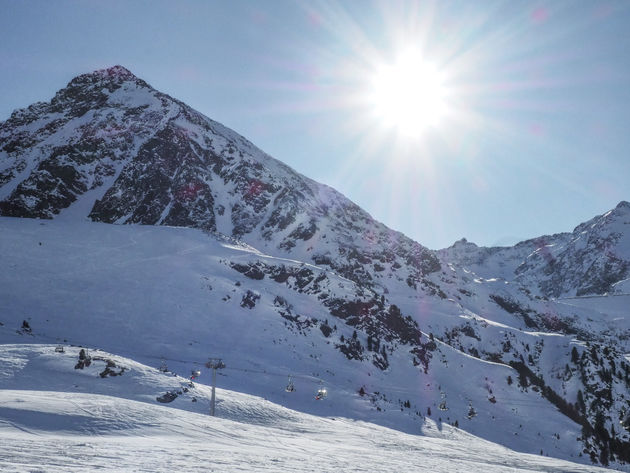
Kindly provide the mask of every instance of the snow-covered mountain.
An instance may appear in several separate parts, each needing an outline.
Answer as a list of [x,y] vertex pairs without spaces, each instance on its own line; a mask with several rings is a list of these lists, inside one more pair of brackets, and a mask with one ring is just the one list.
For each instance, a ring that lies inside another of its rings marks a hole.
[[373,220],[367,213],[331,188],[314,182],[267,155],[238,134],[207,118],[186,105],[152,88],[123,67],[117,66],[75,78],[48,103],[38,103],[16,112],[0,126],[0,213],[6,216],[48,218],[68,214],[108,223],[132,223],[194,227],[233,236],[275,255],[290,255],[297,259],[331,267],[337,272],[367,284],[381,267],[397,266],[408,277],[419,282],[425,273],[440,269],[435,256],[421,245]]
[[440,252],[444,259],[466,266],[483,277],[500,277],[518,282],[540,296],[555,297],[598,295],[609,293],[629,293],[630,287],[630,203],[622,201],[615,208],[576,227],[573,232],[541,237],[519,243],[513,247],[480,248],[464,239]]
[[[522,242],[512,248],[480,248],[463,240],[437,253],[382,225],[335,190],[304,177],[263,152],[241,136],[155,89],[120,66],[76,77],[48,103],[38,103],[15,113],[0,125],[0,262],[0,340],[6,343],[66,343],[101,349],[148,364],[157,364],[161,358],[184,372],[204,363],[208,356],[222,356],[228,365],[219,378],[222,387],[266,399],[309,414],[360,419],[411,433],[437,432],[446,423],[518,451],[630,469],[630,318],[627,293],[630,256],[630,205],[624,201],[613,210],[577,227],[574,232]],[[1,389],[21,389],[18,379],[0,380]],[[324,403],[312,398],[322,385],[329,389]],[[290,374],[298,389],[291,394],[284,391]],[[155,396],[142,399],[155,404]]]

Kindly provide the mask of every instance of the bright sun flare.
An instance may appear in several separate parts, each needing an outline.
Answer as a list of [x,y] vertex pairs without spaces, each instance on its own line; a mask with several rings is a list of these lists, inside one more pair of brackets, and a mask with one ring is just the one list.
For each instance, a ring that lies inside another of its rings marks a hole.
[[412,136],[420,136],[427,128],[436,126],[440,121],[446,112],[445,95],[443,80],[439,71],[431,65],[424,62],[418,54],[409,53],[400,56],[394,64],[381,66],[374,77],[372,85],[371,101],[377,115],[387,127],[392,128],[405,135]]

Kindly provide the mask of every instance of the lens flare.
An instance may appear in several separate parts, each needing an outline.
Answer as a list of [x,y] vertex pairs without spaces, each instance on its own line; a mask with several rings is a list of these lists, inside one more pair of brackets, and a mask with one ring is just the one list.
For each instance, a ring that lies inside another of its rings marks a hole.
[[378,118],[388,127],[397,129],[401,134],[412,136],[419,136],[428,128],[437,126],[446,113],[446,91],[443,78],[439,70],[432,65],[424,61],[418,53],[408,52],[400,56],[395,63],[379,66],[373,80],[370,101]]

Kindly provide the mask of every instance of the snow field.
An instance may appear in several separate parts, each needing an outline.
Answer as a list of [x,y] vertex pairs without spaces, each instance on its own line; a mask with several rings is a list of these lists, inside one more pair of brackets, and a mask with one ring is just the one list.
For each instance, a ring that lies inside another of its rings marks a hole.
[[[77,358],[78,347],[69,347],[64,354],[55,353],[53,345],[0,345],[0,442],[0,469],[7,472],[116,471],[312,471],[379,471],[492,472],[541,471],[552,472],[593,472],[605,470],[572,464],[555,459],[517,453],[444,425],[441,437],[415,436],[367,423],[344,418],[322,418],[287,409],[258,397],[220,389],[216,418],[197,411],[185,411],[186,404],[158,405],[150,400],[155,393],[187,380],[163,373],[125,358],[93,351],[129,369],[122,376],[105,378],[97,377],[95,365],[90,371],[75,370],[72,365]],[[198,403],[187,402],[188,407],[207,406],[210,390],[205,386],[198,386]],[[24,389],[10,389],[19,385]]]
[[[4,304],[0,317],[0,341],[8,347],[31,343],[77,345],[127,358],[157,368],[164,357],[170,369],[187,379],[192,369],[202,369],[193,404],[191,392],[180,396],[168,406],[204,415],[208,412],[210,372],[203,366],[208,357],[222,357],[227,366],[216,377],[220,393],[225,390],[268,400],[264,403],[284,407],[294,414],[353,419],[411,434],[413,439],[442,438],[454,430],[448,425],[456,423],[472,434],[523,452],[538,454],[543,444],[545,454],[580,461],[579,426],[561,414],[537,392],[516,387],[516,371],[504,365],[483,361],[438,342],[426,375],[421,366],[413,367],[405,346],[391,354],[390,367],[383,372],[368,362],[349,361],[333,347],[340,335],[351,338],[353,329],[330,315],[314,294],[298,291],[289,284],[279,284],[267,278],[252,281],[230,267],[230,263],[260,262],[300,268],[302,263],[263,255],[257,251],[220,241],[195,229],[0,218],[0,265],[8,270],[0,274],[0,299]],[[533,346],[544,337],[546,350],[570,349],[567,338],[524,332],[515,327],[518,320],[508,317],[503,325],[487,322],[495,313],[487,311],[487,287],[479,284],[479,313],[461,310],[455,300],[409,299],[408,307],[401,304],[402,313],[419,313],[419,327],[425,333],[469,321],[475,329],[493,332],[483,340],[498,340],[496,346],[477,345],[480,349],[499,350],[503,337]],[[26,371],[1,382],[0,389],[37,390],[105,395],[158,405],[154,398],[170,390],[181,389],[181,379],[172,377],[167,384],[161,374],[159,384],[134,364],[121,377],[107,378],[106,391],[98,390],[106,384],[84,384],[79,380],[96,378],[104,368],[104,361],[82,372],[73,370],[78,348],[71,349],[75,352],[62,373],[72,372],[73,380],[46,387]],[[316,327],[299,330],[280,316],[273,300],[280,294],[302,319],[315,318],[338,328],[329,339]],[[219,396],[218,412],[226,419],[257,424],[269,423],[255,404],[243,403],[233,410],[226,398]],[[327,272],[326,288],[332,295],[343,296],[359,290],[349,281]],[[31,363],[14,347],[3,370]],[[242,306],[241,301],[249,290],[260,296],[254,311]],[[329,395],[323,403],[313,400],[318,387],[327,387]],[[294,375],[295,393],[284,391],[289,375]],[[32,333],[18,332],[24,319],[32,326]],[[467,419],[471,404],[478,415]],[[477,344],[475,338],[466,337],[465,343]],[[420,312],[412,312],[415,304],[422,304]],[[444,399],[449,410],[438,409]],[[367,394],[361,397],[357,392],[363,387]],[[143,385],[156,387],[145,393]]]

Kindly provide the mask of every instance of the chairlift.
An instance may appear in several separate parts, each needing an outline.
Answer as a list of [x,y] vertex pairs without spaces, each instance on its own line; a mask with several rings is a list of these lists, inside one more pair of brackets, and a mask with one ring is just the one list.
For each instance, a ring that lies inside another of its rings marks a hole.
[[168,368],[166,363],[163,359],[159,368],[159,371],[164,373],[168,372]]
[[467,417],[468,419],[472,419],[473,417],[477,416],[477,413],[473,407],[471,403],[469,406],[469,411]]
[[55,352],[58,353],[65,353],[65,349],[64,349],[63,345],[58,345],[57,347],[56,345]]
[[324,399],[327,395],[327,390],[324,388],[319,388],[315,397],[316,400],[320,400]]
[[199,377],[201,373],[201,371],[197,369],[196,370],[192,370],[191,373],[190,379],[193,380]]
[[289,375],[288,378],[288,383],[285,389],[286,392],[293,392],[295,391],[295,387],[291,375]]
[[205,366],[209,369],[222,369],[226,367],[225,363],[223,363],[221,359],[209,359],[205,364]]
[[444,392],[440,392],[441,399],[442,399],[438,407],[439,409],[443,411],[447,411],[448,409],[446,402],[446,393]]

